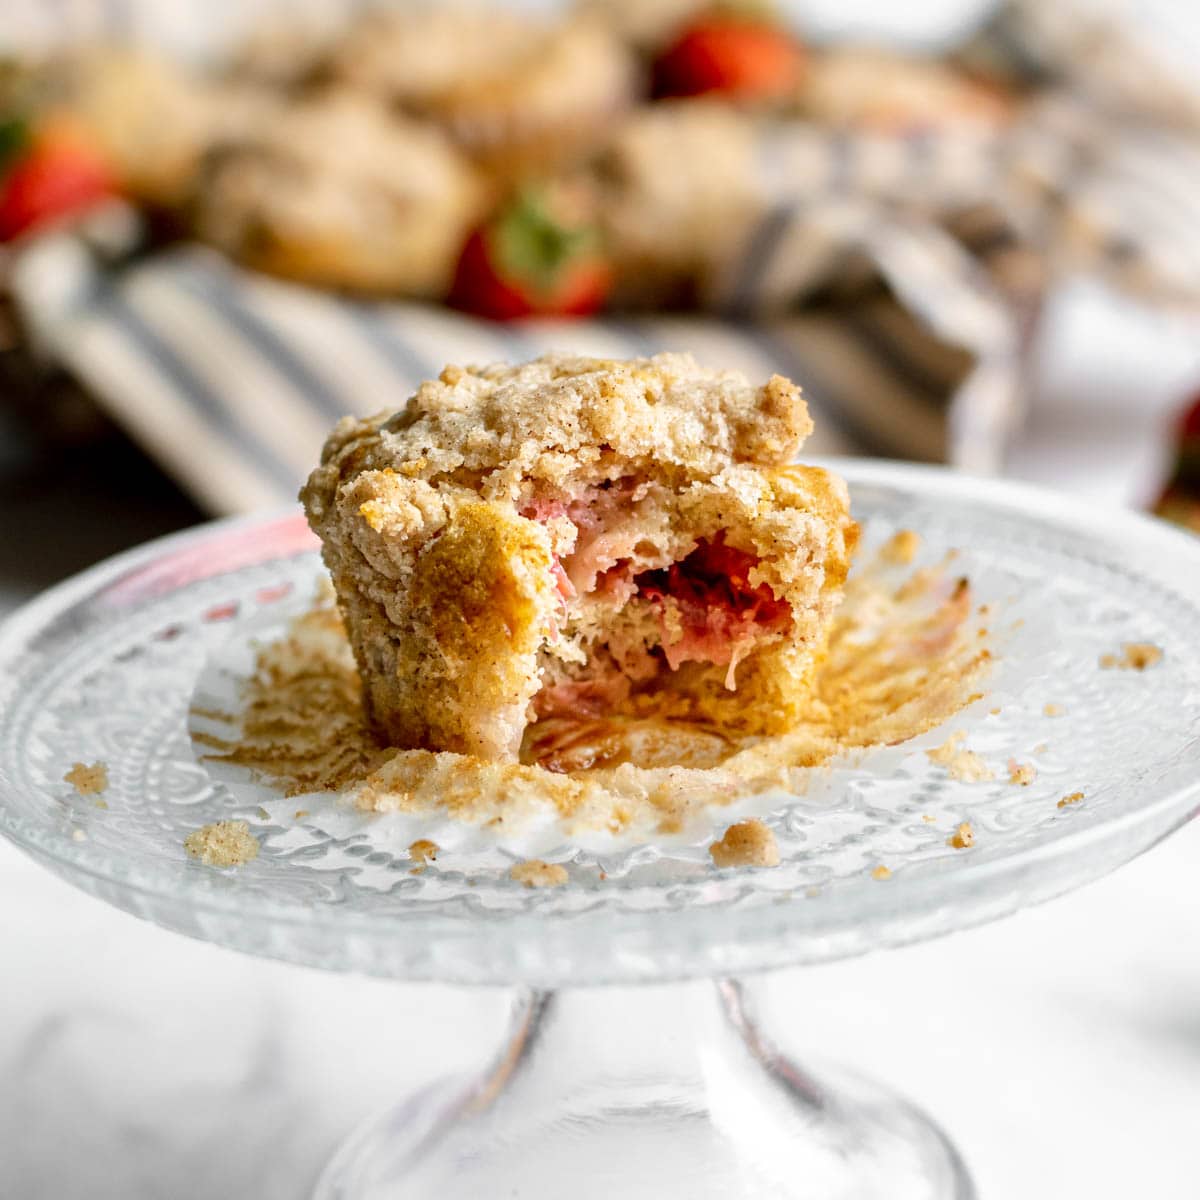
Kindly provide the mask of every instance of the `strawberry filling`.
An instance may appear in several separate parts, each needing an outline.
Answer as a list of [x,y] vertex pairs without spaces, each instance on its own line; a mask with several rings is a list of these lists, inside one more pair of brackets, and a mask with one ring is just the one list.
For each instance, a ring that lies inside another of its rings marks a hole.
[[765,635],[786,633],[791,624],[791,610],[786,601],[778,599],[767,584],[752,585],[748,577],[758,561],[753,554],[728,546],[720,533],[711,541],[702,540],[688,556],[664,570],[643,572],[635,577],[639,595],[657,605],[662,629],[661,650],[672,671],[686,661],[699,661],[734,666],[755,639]]
[[736,667],[762,638],[786,633],[792,625],[791,607],[764,583],[752,584],[749,576],[759,561],[754,554],[729,546],[720,532],[710,539],[702,539],[686,557],[661,569],[637,569],[638,524],[629,514],[640,496],[638,484],[627,478],[593,488],[567,500],[536,500],[523,510],[525,516],[543,522],[567,518],[578,533],[572,552],[561,560],[555,555],[551,569],[555,587],[564,606],[586,594],[616,601],[617,612],[633,601],[648,606],[659,631],[653,642],[647,642],[644,622],[633,621],[628,630],[618,624],[603,649],[576,678],[549,683],[535,696],[534,711],[539,719],[554,715],[601,716],[617,710],[633,692],[651,684],[665,667],[673,672],[690,660],[727,668],[725,686],[734,688]]

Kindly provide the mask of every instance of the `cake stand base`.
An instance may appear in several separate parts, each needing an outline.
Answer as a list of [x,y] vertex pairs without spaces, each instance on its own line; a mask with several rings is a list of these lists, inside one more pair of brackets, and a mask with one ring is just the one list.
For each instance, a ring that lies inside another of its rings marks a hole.
[[352,1137],[338,1152],[316,1187],[316,1200],[541,1200],[569,1195],[577,1200],[927,1200],[967,1200],[975,1194],[960,1157],[938,1128],[901,1097],[841,1069],[808,1069],[783,1056],[753,1021],[740,985],[729,982],[522,993],[506,1044],[492,1066],[477,1079],[448,1079],[416,1095]]

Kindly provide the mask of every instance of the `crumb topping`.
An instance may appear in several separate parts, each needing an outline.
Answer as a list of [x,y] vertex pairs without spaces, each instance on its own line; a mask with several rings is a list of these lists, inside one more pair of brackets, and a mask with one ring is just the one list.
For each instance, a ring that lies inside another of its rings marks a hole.
[[259,842],[251,833],[247,822],[238,820],[211,823],[189,833],[184,841],[184,848],[189,855],[208,866],[223,868],[244,865],[257,857],[259,852]]
[[511,879],[530,888],[538,888],[562,886],[568,882],[568,874],[564,867],[559,864],[550,864],[538,859],[533,859],[514,864],[509,873]]
[[310,505],[331,494],[334,481],[362,471],[393,469],[402,478],[428,480],[460,471],[484,476],[482,492],[488,500],[512,495],[525,478],[560,484],[593,466],[596,476],[614,478],[650,464],[681,467],[698,477],[714,477],[732,461],[782,466],[792,461],[813,427],[799,388],[779,375],[757,388],[736,372],[705,369],[686,354],[662,354],[634,360],[607,360],[550,353],[528,363],[445,368],[438,379],[424,382],[403,410],[362,420],[344,418],[327,442],[320,467],[305,490]]
[[719,868],[742,866],[770,868],[780,864],[780,855],[773,831],[759,819],[749,819],[729,826],[721,839],[711,844],[709,851],[715,865]]
[[1164,655],[1161,648],[1151,643],[1123,643],[1120,655],[1108,653],[1100,657],[1099,664],[1102,669],[1129,669],[1142,671],[1158,663]]
[[62,779],[72,785],[80,796],[96,795],[106,790],[108,786],[107,764],[98,760],[95,764],[88,765],[77,761],[64,775]]

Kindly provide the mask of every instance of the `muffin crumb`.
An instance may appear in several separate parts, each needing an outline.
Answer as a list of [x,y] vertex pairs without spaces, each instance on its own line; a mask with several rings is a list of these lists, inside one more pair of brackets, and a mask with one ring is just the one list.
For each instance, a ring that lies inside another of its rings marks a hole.
[[976,843],[973,828],[969,822],[963,822],[958,825],[954,834],[947,840],[950,846],[957,849],[966,849],[971,847]]
[[903,529],[896,532],[881,548],[880,555],[883,561],[898,565],[908,565],[912,563],[918,553],[921,543],[920,535],[910,529]]
[[417,839],[408,848],[410,856],[418,865],[422,867],[436,860],[441,848],[436,843],[428,839]]
[[952,778],[961,782],[986,782],[994,779],[994,774],[981,757],[976,752],[960,748],[967,734],[961,730],[954,733],[941,745],[925,752],[933,762],[946,767],[948,773]]
[[1105,654],[1100,657],[1099,664],[1102,669],[1129,669],[1142,671],[1158,663],[1164,657],[1161,648],[1151,643],[1122,643],[1121,655]]
[[511,879],[530,888],[563,886],[568,880],[567,870],[559,864],[549,864],[541,860],[534,859],[514,864],[509,873]]
[[1061,716],[1065,713],[1065,709],[1061,704],[1051,702],[1046,704],[1043,709],[1043,715],[1050,718],[1055,718]]
[[1008,763],[1009,781],[1013,785],[1028,786],[1034,782],[1037,776],[1036,769],[1032,763],[1018,764],[1015,759],[1010,758]]
[[303,809],[297,809],[294,814],[294,819],[298,820],[302,820],[310,815],[309,810]]
[[259,842],[250,832],[246,821],[220,821],[203,826],[191,833],[184,839],[184,848],[191,857],[200,859],[206,866],[229,867],[244,865],[257,857],[259,852]]
[[874,868],[871,874],[873,879],[880,881],[889,880],[892,876],[892,871],[886,866],[881,864]]
[[72,785],[77,793],[81,796],[95,795],[106,790],[108,785],[108,776],[106,763],[99,761],[90,765],[79,762],[74,763],[70,770],[64,774],[63,779]]
[[758,819],[749,819],[730,826],[721,839],[711,844],[709,851],[715,865],[720,868],[733,866],[774,867],[780,864],[780,856],[775,837],[771,829]]
[[1084,798],[1084,793],[1080,791],[1076,791],[1066,795],[1057,802],[1057,807],[1062,808],[1082,802]]

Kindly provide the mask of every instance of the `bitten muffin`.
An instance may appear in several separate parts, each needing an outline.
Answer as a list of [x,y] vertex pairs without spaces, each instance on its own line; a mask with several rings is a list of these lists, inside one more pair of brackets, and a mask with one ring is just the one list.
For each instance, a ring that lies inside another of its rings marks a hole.
[[462,243],[487,206],[486,190],[474,169],[438,130],[409,118],[392,115],[370,100],[355,94],[332,92],[299,102],[250,138],[232,141],[212,154],[194,202],[193,221],[197,234],[241,261],[257,268],[314,284],[359,291],[439,296],[448,288]]
[[626,362],[550,355],[519,366],[448,367],[398,411],[338,424],[300,497],[317,533],[361,672],[370,719],[392,745],[515,760],[528,726],[541,719],[616,714],[664,715],[705,721],[752,734],[784,730],[794,719],[847,572],[856,534],[842,481],[822,470],[790,465],[812,426],[799,389],[778,375],[757,388],[735,373],[702,369],[689,356],[666,354]]
[[519,13],[452,6],[410,6],[366,16],[344,38],[334,59],[333,72],[339,78],[409,112],[437,122],[469,154],[497,170],[514,172],[565,160],[588,149],[616,114],[635,100],[634,59],[625,45],[600,23],[583,19],[551,24]]

